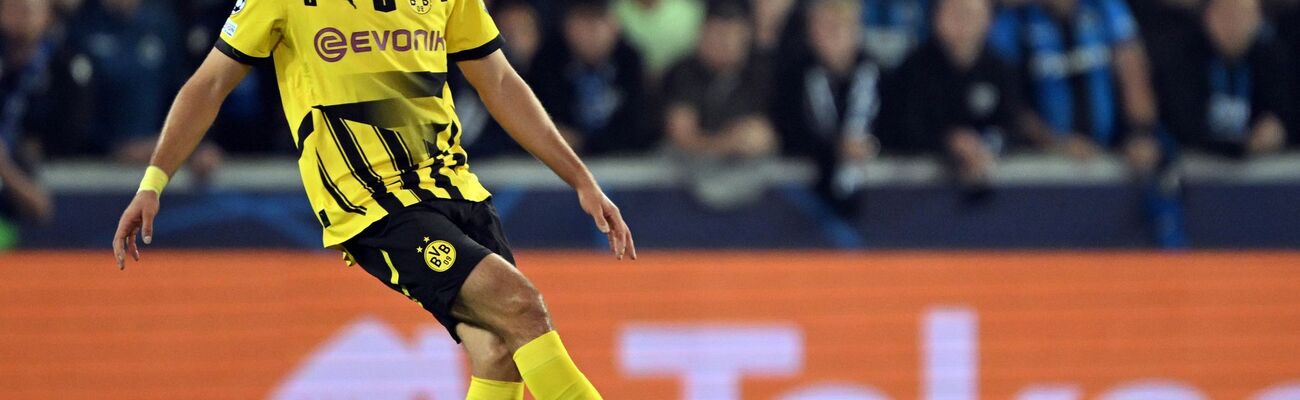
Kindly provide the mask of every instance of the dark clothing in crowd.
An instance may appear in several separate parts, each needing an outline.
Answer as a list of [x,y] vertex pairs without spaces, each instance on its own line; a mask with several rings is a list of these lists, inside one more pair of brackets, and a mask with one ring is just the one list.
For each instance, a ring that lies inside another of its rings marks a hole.
[[1265,115],[1271,114],[1284,120],[1293,110],[1289,109],[1287,89],[1290,85],[1284,61],[1283,50],[1272,39],[1271,34],[1262,32],[1248,52],[1238,59],[1227,59],[1216,51],[1207,38],[1180,46],[1184,50],[1177,63],[1180,67],[1163,71],[1174,84],[1165,85],[1163,117],[1166,124],[1182,144],[1229,155],[1240,155],[1256,123]]
[[[880,108],[880,70],[874,63],[869,62],[864,54],[859,57],[859,62],[846,74],[836,75],[820,64],[809,64],[801,71],[797,71],[778,81],[778,92],[784,94],[775,98],[772,114],[787,154],[810,157],[817,167],[817,181],[814,188],[820,196],[834,203],[849,200],[853,192],[837,185],[836,178],[840,170],[846,166],[842,158],[843,142],[850,136],[865,137],[873,132],[873,124]],[[838,204],[836,209],[846,209]]]
[[[23,63],[6,57],[5,43],[0,42],[0,145],[8,151],[0,156],[10,158],[18,169],[30,176],[35,170],[35,161],[27,148],[29,143],[41,141],[44,137],[56,135],[58,127],[63,126],[60,103],[55,86],[66,82],[67,77],[60,73],[66,70],[58,67],[59,41],[52,37],[43,42],[36,52]],[[12,197],[8,187],[0,181],[0,221],[18,219],[17,211],[14,204],[9,201]]]
[[75,57],[69,51],[63,30],[52,30],[46,37],[36,55],[23,64],[7,58],[6,44],[0,41],[0,137],[20,165],[30,166],[32,155],[22,149],[29,144],[37,143],[45,155],[68,154],[80,149],[87,138],[84,128],[91,120],[89,100],[84,88],[90,77],[84,57]]
[[[1150,44],[1146,47],[1153,84],[1159,94],[1167,93],[1167,89],[1182,85],[1175,78],[1186,59],[1186,44],[1195,43],[1203,39],[1201,13],[1197,10],[1171,6],[1163,1],[1138,1],[1132,3],[1134,15],[1140,26],[1141,35],[1144,42]],[[1164,107],[1163,100],[1160,105]]]
[[89,86],[93,125],[87,127],[85,151],[92,154],[108,154],[123,142],[157,135],[171,99],[182,78],[180,66],[184,56],[173,17],[164,7],[151,7],[152,3],[142,4],[129,17],[112,12],[95,3],[87,3],[87,7],[70,26],[69,45],[88,60],[93,71]]
[[1020,89],[1012,71],[986,49],[970,67],[964,70],[953,63],[939,44],[933,42],[924,46],[907,59],[886,85],[883,118],[887,118],[881,138],[883,147],[908,152],[947,154],[947,138],[953,128],[971,128],[992,140],[1005,137],[1016,128],[1016,112],[1021,106]]
[[588,155],[624,154],[649,150],[655,140],[647,128],[647,122],[651,115],[647,112],[647,94],[644,88],[644,74],[641,55],[621,39],[606,62],[599,65],[588,65],[575,58],[561,40],[554,40],[551,44],[543,48],[538,59],[531,84],[538,97],[557,124],[566,127],[582,138],[581,154]]
[[213,49],[213,44],[217,39],[221,29],[229,17],[231,12],[233,3],[225,0],[190,0],[176,5],[180,30],[185,36],[185,67],[192,70],[197,68]]
[[1288,141],[1289,147],[1296,148],[1300,147],[1300,5],[1294,5],[1277,19],[1275,24],[1278,28],[1278,41],[1287,51],[1286,67],[1284,71],[1290,78],[1290,86],[1287,91],[1287,109],[1292,111],[1284,118],[1288,118],[1288,127],[1290,131],[1290,136]]
[[1114,49],[1138,39],[1137,25],[1124,0],[1079,0],[1074,14],[1068,18],[1058,17],[1042,5],[1034,4],[1005,10],[998,15],[990,32],[990,46],[1008,63],[1023,68],[1022,75],[1028,82],[1027,98],[1032,100],[1034,108],[1046,123],[1060,133],[1077,132],[1088,136],[1103,146],[1109,146],[1120,142],[1121,133],[1125,130],[1119,84],[1113,64]]
[[687,105],[697,111],[700,127],[707,133],[715,133],[741,118],[756,115],[767,115],[770,98],[770,85],[773,80],[769,75],[767,65],[753,58],[740,72],[729,76],[723,76],[713,73],[695,58],[691,58],[672,69],[668,75],[666,97],[669,105]]
[[24,141],[41,139],[54,134],[53,130],[63,125],[62,121],[66,116],[59,110],[64,109],[59,86],[68,84],[71,79],[67,75],[66,62],[60,58],[60,46],[57,40],[47,39],[29,60],[21,62],[7,58],[5,44],[0,41],[0,140],[12,151],[20,147]]
[[837,151],[841,139],[848,133],[870,133],[880,105],[879,81],[881,76],[878,67],[864,56],[847,75],[836,75],[822,65],[812,64],[782,80],[778,80],[779,92],[785,94],[774,100],[773,114],[788,152],[793,155],[816,155]]
[[804,0],[793,0],[794,4],[789,9],[779,25],[779,36],[773,46],[768,48],[755,47],[755,56],[762,58],[764,63],[772,68],[772,72],[778,74],[790,69],[798,69],[804,67],[811,56],[812,51],[808,46],[808,32],[807,23],[810,1]]

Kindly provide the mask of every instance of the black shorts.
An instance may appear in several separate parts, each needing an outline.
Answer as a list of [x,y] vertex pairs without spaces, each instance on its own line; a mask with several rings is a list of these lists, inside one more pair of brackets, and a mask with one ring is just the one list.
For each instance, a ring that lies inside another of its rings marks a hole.
[[436,199],[412,205],[386,216],[343,244],[344,248],[364,270],[394,290],[417,302],[443,325],[458,343],[460,339],[454,328],[460,322],[452,316],[451,311],[461,288],[471,272],[480,261],[492,254],[498,254],[514,266],[514,259],[495,209],[489,201],[479,202]]

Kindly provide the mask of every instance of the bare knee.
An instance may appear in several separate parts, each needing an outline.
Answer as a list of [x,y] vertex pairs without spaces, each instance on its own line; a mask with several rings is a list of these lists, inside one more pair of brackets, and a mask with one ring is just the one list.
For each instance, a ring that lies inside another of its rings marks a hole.
[[527,285],[527,290],[520,290],[502,299],[502,314],[496,330],[511,350],[515,349],[537,337],[551,330],[551,322],[540,293],[531,285]]

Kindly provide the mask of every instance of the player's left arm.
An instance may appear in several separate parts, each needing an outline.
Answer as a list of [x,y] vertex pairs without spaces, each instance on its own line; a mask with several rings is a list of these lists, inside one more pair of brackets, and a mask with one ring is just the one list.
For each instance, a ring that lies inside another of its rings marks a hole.
[[485,57],[459,62],[458,66],[479,94],[490,113],[505,129],[512,138],[551,169],[563,180],[577,191],[582,208],[593,217],[598,228],[608,235],[612,253],[621,260],[626,253],[633,259],[637,258],[632,235],[619,210],[603,192],[588,169],[562,137],[531,89],[510,65],[502,52],[498,50]]

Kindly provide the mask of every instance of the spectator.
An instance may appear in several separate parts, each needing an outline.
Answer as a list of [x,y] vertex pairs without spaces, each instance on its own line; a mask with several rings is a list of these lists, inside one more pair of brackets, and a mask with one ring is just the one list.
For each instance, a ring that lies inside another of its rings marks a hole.
[[[88,60],[93,71],[90,82],[92,125],[84,127],[90,154],[107,154],[121,162],[144,164],[149,159],[171,95],[181,78],[177,62],[183,60],[184,56],[174,20],[165,4],[151,3],[146,6],[142,0],[101,0],[98,4],[90,3],[83,7],[69,37],[72,45]],[[212,171],[220,162],[220,150],[208,143],[197,149],[190,164],[201,177]]]
[[872,126],[879,107],[878,83],[880,74],[877,67],[869,61],[861,44],[860,19],[862,4],[861,0],[812,0],[805,14],[807,30],[806,44],[812,53],[812,61],[799,71],[793,71],[789,79],[776,80],[781,92],[788,95],[775,98],[772,114],[780,128],[787,153],[812,157],[817,167],[818,177],[814,188],[819,196],[841,214],[852,215],[856,210],[858,186],[863,163],[876,152],[877,142],[872,134]]
[[1133,170],[1140,176],[1151,176],[1161,160],[1161,148],[1157,140],[1156,103],[1151,85],[1145,52],[1128,6],[1121,0],[1043,0],[1039,2],[1007,10],[998,16],[990,34],[991,45],[1006,61],[1022,69],[1028,81],[1035,110],[1025,118],[1033,128],[1026,130],[1040,146],[1056,146],[1081,159],[1093,158],[1104,147],[1121,146]]
[[639,51],[645,59],[645,67],[650,83],[658,82],[660,76],[673,66],[690,55],[700,32],[700,26],[706,10],[700,0],[615,0],[614,5],[615,13],[626,32],[629,43]]
[[643,118],[647,116],[644,99],[642,63],[640,55],[623,40],[619,24],[611,11],[608,0],[570,0],[563,14],[559,38],[547,47],[539,58],[533,87],[555,121],[561,133],[573,148],[583,154],[598,155],[647,151],[654,140],[647,135]]
[[37,158],[35,140],[43,134],[39,131],[57,127],[59,116],[55,114],[57,99],[50,95],[53,82],[51,69],[60,39],[50,33],[54,11],[46,0],[0,0],[0,98],[0,249],[12,248],[17,243],[17,234],[12,221],[47,222],[53,214],[53,204],[49,194],[35,179],[33,165]]
[[1021,106],[1018,84],[1009,68],[1000,62],[984,44],[992,16],[993,6],[989,0],[935,0],[933,40],[922,47],[904,62],[891,82],[885,102],[885,114],[894,118],[890,136],[886,139],[885,148],[944,155],[952,165],[959,182],[969,196],[986,194],[990,177],[1006,133],[1017,129],[1016,113]]
[[907,55],[925,41],[929,28],[928,16],[931,0],[869,0],[861,14],[864,27],[863,33],[865,38],[862,42],[868,52],[884,69],[891,70],[900,65]]
[[[752,56],[753,36],[752,20],[745,3],[740,1],[720,1],[710,5],[695,55],[673,69],[668,78],[666,129],[671,146],[688,157],[688,161],[695,163],[691,175],[703,200],[717,206],[728,206],[739,204],[755,195],[763,185],[760,172],[753,170],[754,166],[775,153],[777,142],[772,124],[764,114],[768,107],[770,75],[760,59]],[[710,193],[717,193],[728,192],[727,199],[714,202],[709,199]],[[719,182],[734,185],[723,190]],[[733,173],[725,177],[719,175]]]
[[1286,141],[1286,131],[1282,116],[1291,111],[1285,106],[1288,86],[1280,49],[1273,40],[1271,33],[1263,31],[1263,14],[1258,0],[1209,0],[1203,12],[1205,39],[1195,45],[1179,46],[1188,50],[1178,69],[1167,72],[1177,74],[1178,80],[1169,86],[1177,91],[1170,91],[1165,98],[1170,104],[1166,122],[1183,143],[1222,154],[1245,156],[1270,153],[1280,150]]
[[1159,130],[1157,108],[1145,50],[1138,36],[1137,26],[1126,3],[1121,0],[1042,0],[1005,11],[998,16],[990,34],[991,44],[1006,60],[1020,69],[1027,80],[1033,111],[1021,113],[1023,132],[1041,147],[1055,148],[1080,159],[1092,159],[1104,148],[1121,148],[1136,182],[1135,189],[1141,190],[1154,241],[1164,248],[1181,248],[1187,246],[1176,170],[1168,168],[1176,150],[1167,134]]
[[752,27],[743,5],[735,2],[719,2],[711,7],[702,30],[703,36],[694,57],[677,66],[669,76],[669,106],[667,121],[669,138],[673,146],[686,152],[704,155],[754,157],[772,154],[775,149],[775,137],[770,123],[764,113],[767,103],[769,78],[765,73],[765,67],[751,57]]

